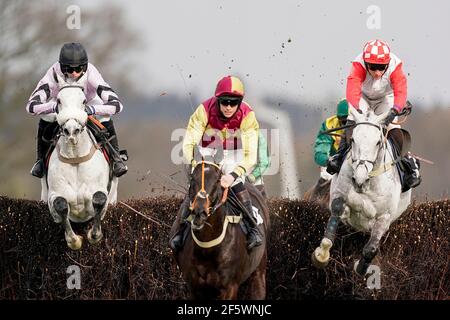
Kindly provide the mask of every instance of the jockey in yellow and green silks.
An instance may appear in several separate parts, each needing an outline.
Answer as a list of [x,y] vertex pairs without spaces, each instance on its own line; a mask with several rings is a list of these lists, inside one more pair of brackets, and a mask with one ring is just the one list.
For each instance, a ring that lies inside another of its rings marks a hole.
[[247,180],[251,183],[254,184],[263,195],[266,196],[263,179],[263,175],[270,165],[270,157],[266,138],[265,138],[263,133],[259,130],[258,145],[258,160],[256,165],[252,172],[247,176]]
[[[186,163],[196,166],[194,158],[194,148],[198,145],[201,155],[211,155],[218,147],[223,149],[224,157],[220,165],[223,172],[220,183],[223,188],[230,188],[245,208],[243,219],[248,231],[247,238],[247,246],[249,250],[262,244],[262,236],[252,216],[253,208],[248,190],[244,186],[244,182],[247,175],[252,172],[257,163],[259,125],[252,107],[244,101],[244,86],[239,78],[232,76],[225,76],[217,84],[214,96],[201,103],[189,119],[185,136],[183,142],[183,153]],[[187,223],[181,223],[188,216],[189,199],[185,199],[182,205],[180,224],[175,226],[175,234],[170,241],[170,247],[174,250],[178,250],[183,244],[182,234]]]
[[321,178],[325,180],[331,179],[331,175],[326,172],[327,162],[329,157],[334,155],[337,152],[340,142],[344,129],[333,132],[333,135],[323,134],[324,131],[340,127],[346,124],[348,113],[348,109],[349,107],[346,99],[342,99],[337,105],[337,109],[336,114],[326,119],[322,124],[314,144],[314,160],[321,168]]

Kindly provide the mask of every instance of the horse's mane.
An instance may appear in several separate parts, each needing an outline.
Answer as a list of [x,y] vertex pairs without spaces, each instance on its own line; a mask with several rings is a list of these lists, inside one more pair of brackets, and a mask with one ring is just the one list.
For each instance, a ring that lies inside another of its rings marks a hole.
[[71,119],[73,119],[77,121],[82,124],[86,123],[87,119],[87,113],[82,110],[75,108],[66,108],[62,110],[61,110],[57,116],[57,120],[59,125],[63,125],[66,122]]

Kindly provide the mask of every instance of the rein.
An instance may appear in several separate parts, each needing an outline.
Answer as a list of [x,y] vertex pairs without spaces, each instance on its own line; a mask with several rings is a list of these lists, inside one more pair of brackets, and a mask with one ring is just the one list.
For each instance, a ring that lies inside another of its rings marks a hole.
[[[189,210],[193,212],[197,198],[207,199],[207,213],[208,218],[211,215],[227,201],[229,188],[225,188],[220,202],[214,206],[214,208],[210,211],[209,200],[209,195],[205,189],[205,164],[211,165],[218,169],[221,173],[221,168],[217,164],[207,161],[203,160],[196,165],[202,164],[202,175],[201,180],[202,182],[201,189],[196,195],[190,206]],[[223,222],[222,231],[220,235],[216,238],[212,240],[208,241],[202,241],[197,238],[192,227],[191,228],[191,234],[194,241],[199,247],[204,248],[210,248],[214,247],[218,245],[224,240],[226,233],[227,228],[229,223],[233,224],[237,224],[242,220],[242,215],[236,216],[231,216],[227,215]],[[193,222],[193,216],[191,213],[186,220],[192,224]]]
[[79,85],[66,85],[68,86],[63,86],[58,90],[60,91],[67,88],[78,88],[82,90],[84,93],[84,87]]
[[201,162],[196,165],[202,164],[202,169],[201,190],[195,195],[194,199],[191,203],[189,210],[191,211],[194,209],[197,198],[199,198],[206,199],[207,203],[207,212],[206,212],[208,217],[212,214],[227,201],[229,188],[225,188],[220,202],[214,206],[213,210],[210,210],[209,201],[209,195],[207,192],[206,193],[204,179],[205,181],[204,174],[205,164],[208,164],[213,166],[219,170],[221,172],[221,168],[216,164],[208,161],[202,160]]

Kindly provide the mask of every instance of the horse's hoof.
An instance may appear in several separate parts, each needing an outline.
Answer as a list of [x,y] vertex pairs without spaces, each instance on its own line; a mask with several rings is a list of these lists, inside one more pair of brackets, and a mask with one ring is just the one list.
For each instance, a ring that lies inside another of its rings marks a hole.
[[326,268],[329,262],[329,257],[328,255],[328,259],[321,259],[321,256],[319,252],[318,254],[318,250],[320,250],[320,248],[316,248],[316,250],[312,253],[311,258],[312,263],[314,266],[315,267],[319,269],[323,269]]
[[332,244],[331,240],[327,238],[323,238],[319,247],[318,246],[312,254],[312,262],[314,266],[321,269],[326,267],[328,265],[330,256],[330,249],[332,245]]
[[100,231],[99,236],[95,237],[94,238],[92,230],[91,228],[88,232],[87,237],[90,244],[94,245],[98,243],[102,238],[103,237],[103,233],[101,232]]
[[70,241],[72,242],[67,241],[67,244],[69,248],[73,250],[77,250],[81,249],[83,241],[83,240],[82,236],[80,236],[76,235],[75,240],[76,241]]
[[364,277],[367,272],[367,268],[366,270],[362,270],[362,264],[360,267],[360,260],[356,260],[358,261],[355,261],[353,269],[356,274],[361,277]]

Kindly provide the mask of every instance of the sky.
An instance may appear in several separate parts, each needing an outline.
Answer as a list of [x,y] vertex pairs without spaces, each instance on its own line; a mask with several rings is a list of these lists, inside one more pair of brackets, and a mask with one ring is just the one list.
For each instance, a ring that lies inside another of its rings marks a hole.
[[[127,22],[141,37],[144,49],[126,55],[140,66],[134,76],[139,91],[146,96],[156,96],[164,92],[186,95],[193,93],[206,98],[212,95],[217,81],[223,76],[230,74],[242,77],[249,100],[269,96],[279,99],[288,99],[316,106],[329,103],[334,99],[345,96],[345,85],[351,62],[360,52],[368,40],[378,38],[386,40],[391,46],[392,51],[404,61],[404,70],[408,77],[409,98],[426,107],[435,104],[450,104],[450,78],[445,71],[450,70],[450,42],[447,38],[450,30],[450,1],[380,1],[376,0],[316,1],[207,0],[125,1],[116,0],[107,2],[97,1],[96,6],[114,3],[123,9]],[[90,1],[78,0],[80,7],[92,5]]]

